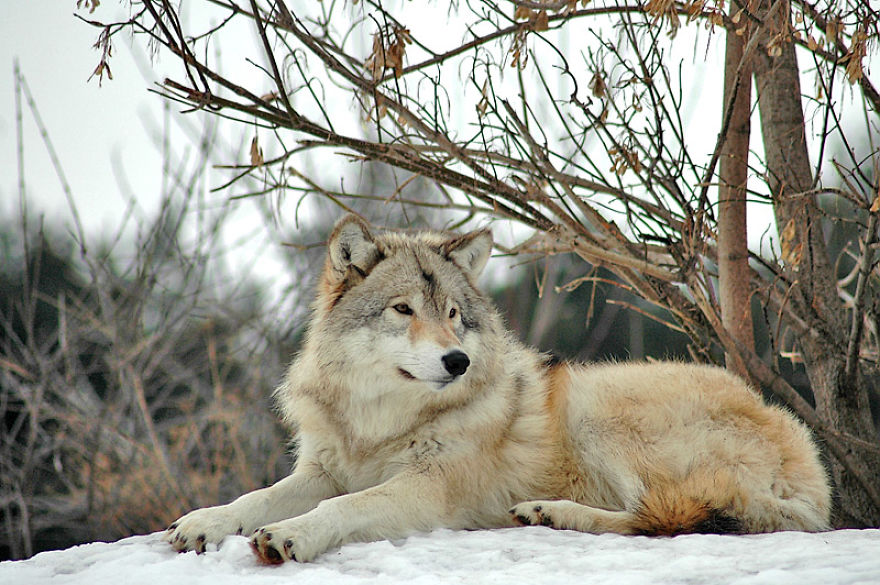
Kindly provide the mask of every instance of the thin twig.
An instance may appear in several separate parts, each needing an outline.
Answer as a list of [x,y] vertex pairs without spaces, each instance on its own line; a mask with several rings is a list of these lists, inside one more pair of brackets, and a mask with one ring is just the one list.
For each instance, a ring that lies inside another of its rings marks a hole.
[[872,213],[869,217],[865,240],[860,260],[858,264],[858,278],[855,293],[853,297],[852,318],[847,346],[844,376],[848,385],[854,386],[857,382],[857,376],[860,348],[863,336],[865,303],[868,279],[872,268],[874,256],[874,249],[873,245],[878,239],[878,219],[880,213]]

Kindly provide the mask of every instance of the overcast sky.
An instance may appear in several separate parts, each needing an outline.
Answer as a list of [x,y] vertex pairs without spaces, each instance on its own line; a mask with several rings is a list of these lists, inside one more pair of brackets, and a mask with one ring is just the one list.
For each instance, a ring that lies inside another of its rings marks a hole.
[[[130,197],[136,199],[133,221],[127,223],[128,246],[121,250],[128,255],[140,219],[152,219],[158,209],[163,186],[161,139],[165,119],[163,98],[149,91],[176,62],[170,58],[155,66],[143,52],[143,38],[132,43],[128,34],[116,35],[111,63],[113,79],[89,79],[99,61],[100,53],[92,47],[100,30],[75,17],[73,13],[107,22],[123,20],[129,15],[118,0],[105,0],[94,15],[76,8],[76,0],[16,1],[12,10],[8,6],[0,20],[0,218],[19,235],[19,153],[17,133],[14,66],[17,62],[56,153],[90,246],[111,236],[119,226]],[[32,228],[39,217],[52,227],[74,230],[71,208],[32,111],[22,91],[22,118],[25,198]],[[235,232],[223,233],[227,246],[236,246],[230,262],[241,276],[256,273],[268,276],[280,288],[285,285],[280,254],[285,254],[279,230],[267,229],[254,200],[233,204]],[[193,148],[177,126],[179,105],[171,105],[169,118],[174,154],[171,164],[184,166],[182,153]],[[208,190],[224,180],[209,169],[202,182],[203,204],[215,210],[228,204],[228,192],[212,193]],[[199,126],[207,119],[197,113],[184,119],[187,124]],[[228,153],[221,155],[224,163],[230,162]],[[189,152],[189,166],[197,156]],[[247,31],[242,42],[251,42]],[[248,129],[234,129],[241,134]]]
[[[118,43],[112,63],[114,79],[99,86],[97,79],[87,81],[98,62],[99,53],[91,47],[100,31],[74,18],[76,0],[21,1],[7,6],[0,21],[0,200],[5,219],[18,210],[19,189],[15,94],[13,67],[17,60],[55,149],[87,229],[113,226],[124,205],[113,175],[111,159],[117,156],[133,181],[145,186],[145,192],[157,192],[161,167],[160,156],[141,120],[150,118],[162,120],[158,97],[147,92],[147,85],[133,62],[127,42]],[[22,102],[22,116],[24,136],[24,173],[29,206],[33,212],[45,214],[47,220],[56,224],[70,219],[69,207],[29,106]]]

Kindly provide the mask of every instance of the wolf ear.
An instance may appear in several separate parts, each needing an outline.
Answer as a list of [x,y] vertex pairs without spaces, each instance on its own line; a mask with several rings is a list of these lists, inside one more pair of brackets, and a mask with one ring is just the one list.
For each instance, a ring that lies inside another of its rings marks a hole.
[[366,275],[378,261],[380,257],[379,251],[366,223],[357,216],[349,214],[338,221],[335,226],[328,241],[328,250],[331,266],[343,276],[347,274],[350,267],[355,269],[362,276]]
[[443,245],[444,254],[464,271],[471,279],[475,281],[485,266],[491,253],[493,245],[492,232],[488,229],[482,229],[451,239]]

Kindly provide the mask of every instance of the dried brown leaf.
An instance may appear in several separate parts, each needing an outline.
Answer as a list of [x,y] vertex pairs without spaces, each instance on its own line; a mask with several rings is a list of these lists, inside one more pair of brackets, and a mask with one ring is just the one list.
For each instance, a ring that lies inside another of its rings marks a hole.
[[385,61],[384,56],[385,52],[383,47],[380,33],[375,33],[373,36],[373,41],[371,53],[365,62],[365,66],[370,73],[373,81],[380,79],[385,66]]
[[515,11],[514,16],[514,20],[529,20],[532,15],[532,10],[526,7],[522,6],[518,6]]
[[77,0],[76,6],[78,10],[84,6],[88,7],[90,14],[94,13],[100,4],[100,0]]
[[645,7],[646,12],[652,17],[652,24],[656,24],[665,18],[669,25],[669,29],[666,34],[671,38],[675,37],[680,26],[680,21],[678,15],[677,8],[674,0],[649,0]]
[[705,0],[694,0],[684,5],[684,9],[687,14],[687,22],[689,23],[695,20],[700,17],[702,13],[705,6]]
[[840,30],[841,26],[839,18],[835,17],[828,19],[827,24],[826,23],[825,35],[830,45],[835,45],[838,40],[838,34]]
[[258,136],[255,135],[251,142],[250,151],[250,157],[251,165],[255,167],[262,166],[264,162],[262,149],[259,145]]
[[596,71],[590,81],[589,87],[594,97],[603,98],[607,96],[607,86],[600,71]]
[[477,105],[478,114],[480,118],[484,117],[489,105],[488,96],[488,78],[484,83],[482,87],[481,94],[481,98]]
[[546,10],[542,10],[538,12],[533,25],[533,30],[540,32],[549,30],[549,18]]
[[866,54],[867,34],[861,29],[855,32],[852,36],[852,42],[849,53],[841,60],[846,63],[845,75],[848,81],[851,85],[857,83],[864,75],[862,62]]

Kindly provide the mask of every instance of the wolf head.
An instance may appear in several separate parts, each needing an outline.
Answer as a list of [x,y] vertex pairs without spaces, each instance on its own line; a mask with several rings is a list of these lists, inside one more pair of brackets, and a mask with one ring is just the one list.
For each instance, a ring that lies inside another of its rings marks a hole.
[[366,223],[350,214],[337,223],[329,238],[327,259],[319,284],[314,317],[305,351],[311,353],[321,369],[333,376],[346,376],[346,386],[354,384],[380,392],[403,388],[418,388],[441,391],[479,369],[480,355],[485,352],[485,329],[496,330],[494,308],[473,285],[489,258],[493,244],[490,230],[480,230],[462,235],[428,232],[411,235],[372,232]]

